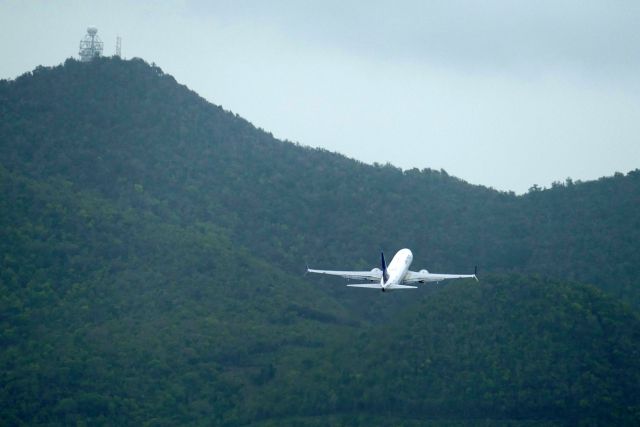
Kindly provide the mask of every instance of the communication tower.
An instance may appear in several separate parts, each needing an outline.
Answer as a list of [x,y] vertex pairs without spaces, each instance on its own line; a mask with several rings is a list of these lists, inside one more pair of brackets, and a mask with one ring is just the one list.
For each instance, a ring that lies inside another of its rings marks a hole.
[[119,36],[117,36],[116,41],[116,49],[115,56],[117,57],[121,57],[121,37]]
[[80,44],[79,54],[82,62],[90,62],[93,58],[98,57],[102,54],[103,48],[103,43],[97,35],[97,28],[93,27],[90,27],[87,29],[87,33],[81,41]]

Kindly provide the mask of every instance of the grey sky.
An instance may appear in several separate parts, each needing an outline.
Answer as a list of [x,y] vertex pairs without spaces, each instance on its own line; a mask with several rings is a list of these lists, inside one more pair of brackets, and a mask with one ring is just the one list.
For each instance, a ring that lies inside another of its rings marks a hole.
[[235,112],[278,137],[339,152],[367,162],[388,162],[404,168],[441,168],[472,183],[522,192],[535,183],[544,186],[567,177],[584,180],[640,168],[640,1],[333,1],[108,1],[0,1],[0,78],[12,78],[41,64],[54,66],[70,56],[77,57],[78,43],[89,25],[97,26],[107,54],[114,54],[116,34],[122,36],[123,57],[139,56],[158,65],[210,101]]

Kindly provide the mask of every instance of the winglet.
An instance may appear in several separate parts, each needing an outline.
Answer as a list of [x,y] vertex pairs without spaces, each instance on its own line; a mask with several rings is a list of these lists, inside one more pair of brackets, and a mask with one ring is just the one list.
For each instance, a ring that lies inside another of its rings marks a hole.
[[473,276],[476,280],[477,281],[479,282],[479,279],[477,277],[477,271],[478,269],[477,264],[474,269],[474,274]]

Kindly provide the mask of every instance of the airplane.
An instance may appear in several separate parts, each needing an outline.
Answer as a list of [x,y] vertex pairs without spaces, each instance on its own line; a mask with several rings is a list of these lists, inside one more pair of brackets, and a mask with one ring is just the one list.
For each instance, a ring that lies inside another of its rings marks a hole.
[[394,290],[413,289],[418,288],[407,284],[415,283],[438,282],[443,280],[465,278],[473,278],[478,282],[477,273],[477,265],[473,274],[469,275],[459,274],[441,274],[431,273],[424,269],[417,272],[408,270],[414,258],[411,250],[405,248],[396,253],[388,267],[386,265],[383,251],[381,254],[381,269],[375,268],[369,271],[347,271],[317,270],[308,268],[306,272],[340,276],[348,279],[363,280],[379,283],[352,284],[346,285],[351,287],[380,289],[383,292]]

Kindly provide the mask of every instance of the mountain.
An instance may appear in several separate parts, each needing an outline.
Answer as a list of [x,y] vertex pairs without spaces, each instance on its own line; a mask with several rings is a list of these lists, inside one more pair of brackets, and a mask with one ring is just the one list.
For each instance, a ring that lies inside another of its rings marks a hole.
[[590,182],[559,184],[546,191],[534,190],[522,197],[468,184],[441,171],[425,170],[403,171],[392,166],[369,166],[333,153],[280,141],[235,115],[207,102],[158,69],[139,60],[127,61],[113,59],[84,64],[69,60],[63,67],[41,68],[2,85],[2,157],[4,166],[37,179],[59,176],[108,197],[132,200],[146,196],[159,200],[184,223],[213,222],[228,231],[231,240],[251,249],[254,254],[292,271],[299,271],[304,262],[327,267],[342,261],[359,268],[370,268],[377,264],[378,248],[412,247],[418,263],[432,270],[472,269],[477,263],[483,271],[524,271],[558,278],[589,282],[637,306],[640,301],[637,278],[640,274],[640,171]]
[[[0,82],[0,226],[1,419],[3,424],[234,425],[376,425],[524,424],[635,423],[640,419],[638,289],[640,266],[640,170],[584,183],[571,181],[521,196],[469,184],[438,170],[401,170],[390,165],[366,165],[337,154],[277,140],[238,116],[208,102],[145,61],[101,58],[86,64],[68,59],[62,67],[41,67],[14,80]],[[380,248],[412,247],[415,265],[435,271],[458,271],[479,264],[484,276],[479,284],[463,282],[402,293],[354,292],[336,281],[302,276],[305,262],[324,268],[374,268]]]
[[97,423],[137,424],[142,413],[145,420],[169,415],[182,423],[191,411],[221,414],[234,406],[241,383],[259,381],[271,367],[268,356],[275,352],[319,347],[318,330],[337,335],[354,326],[344,311],[315,288],[276,269],[234,245],[211,224],[197,223],[183,226],[161,220],[150,211],[119,206],[93,193],[84,192],[65,180],[37,182],[2,171],[1,217],[3,265],[1,277],[2,319],[1,351],[3,424],[46,423],[52,420],[65,424],[75,423],[76,418],[88,417]]
[[[602,292],[590,286],[547,281],[532,276],[487,276],[480,287],[470,282],[454,283],[411,306],[391,323],[366,330],[341,352],[327,352],[314,361],[298,361],[299,379],[277,378],[270,385],[270,392],[286,397],[273,402],[271,398],[254,413],[267,413],[272,417],[288,414],[310,415],[315,412],[347,414],[344,420],[347,425],[367,425],[366,420],[358,421],[358,414],[374,414],[381,419],[437,421],[454,420],[480,424],[491,421],[501,425],[520,422],[618,425],[637,421],[640,361],[637,343],[640,338],[640,324],[635,314],[603,296]],[[305,385],[310,383],[315,385],[311,391]],[[381,424],[401,424],[395,421]]]

